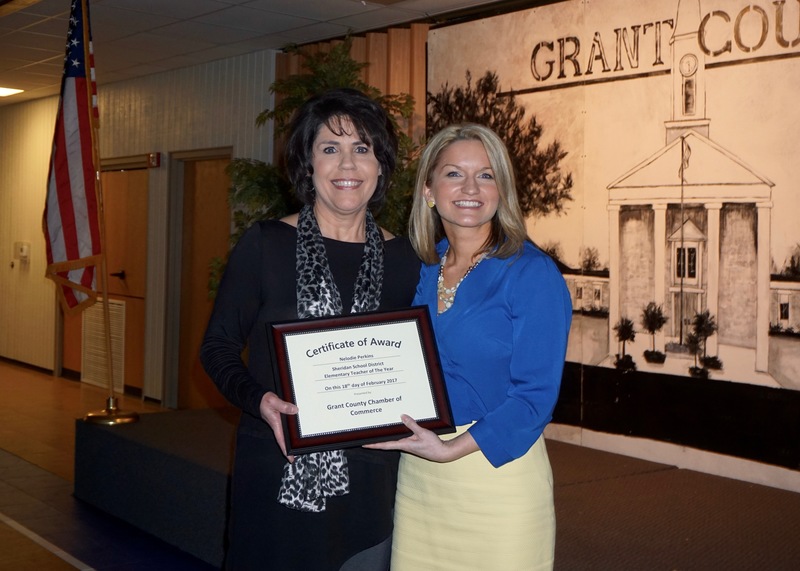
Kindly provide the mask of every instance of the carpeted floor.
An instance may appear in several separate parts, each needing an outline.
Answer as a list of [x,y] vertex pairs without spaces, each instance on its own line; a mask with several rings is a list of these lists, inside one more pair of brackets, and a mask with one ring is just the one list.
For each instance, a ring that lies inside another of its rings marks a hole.
[[800,494],[701,473],[552,441],[547,441],[554,473],[557,523],[556,571],[648,570],[681,571],[800,571]]
[[[547,441],[554,473],[557,521],[556,571],[795,571],[800,570],[800,494],[709,475],[553,441]],[[70,484],[52,475],[53,483],[37,492],[30,475],[23,481],[10,479],[11,471],[46,475],[38,468],[5,454],[5,462],[0,462],[0,474],[8,479],[0,485],[0,508],[51,543],[99,570],[158,570],[158,563],[169,561],[167,569],[206,569],[202,562],[178,555],[174,550],[132,528],[81,506],[70,494]],[[8,526],[0,523],[0,569],[29,570],[49,570],[70,569],[69,565]],[[92,541],[98,546],[87,550]]]
[[[557,520],[556,571],[800,571],[800,494],[709,475],[550,440],[547,444],[554,473]],[[71,467],[75,418],[104,402],[92,387],[0,362],[0,500],[0,513],[98,571],[207,571],[207,565],[126,524],[90,508],[72,497]],[[56,570],[74,567],[0,520],[0,570]]]

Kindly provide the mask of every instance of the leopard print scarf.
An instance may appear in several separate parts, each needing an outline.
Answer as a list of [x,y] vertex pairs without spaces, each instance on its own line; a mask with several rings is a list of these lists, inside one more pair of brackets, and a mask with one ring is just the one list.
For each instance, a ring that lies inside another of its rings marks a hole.
[[[308,204],[300,212],[297,225],[296,267],[297,277],[297,312],[299,318],[339,315],[343,314],[343,304],[328,263],[324,243],[312,207]],[[285,465],[278,501],[290,508],[310,512],[320,512],[325,510],[327,497],[346,495],[349,491],[349,475],[346,458],[342,450],[297,455],[294,462]],[[366,242],[363,256],[355,284],[351,313],[360,313],[379,309],[384,270],[384,247],[382,234],[371,213],[366,211]]]

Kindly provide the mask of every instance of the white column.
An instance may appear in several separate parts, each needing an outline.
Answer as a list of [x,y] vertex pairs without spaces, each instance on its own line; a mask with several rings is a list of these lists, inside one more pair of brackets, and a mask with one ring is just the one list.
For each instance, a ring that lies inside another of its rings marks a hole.
[[619,221],[620,205],[616,204],[609,204],[608,208],[609,216],[609,328],[608,332],[609,336],[609,353],[612,357],[617,351],[617,342],[613,327],[620,318],[620,226]]
[[769,336],[770,262],[771,210],[772,202],[756,203],[757,211],[757,301],[756,324],[756,361],[755,366],[757,372],[768,372],[769,347]]
[[[654,204],[652,207],[654,211],[654,235],[653,239],[654,245],[654,302],[664,308],[666,300],[666,269],[665,262],[667,249],[666,222],[666,218],[667,204]],[[665,352],[665,332],[663,328],[655,334],[655,350]]]
[[[720,225],[720,211],[722,207],[722,203],[706,203],[705,207],[707,211],[707,272],[706,307],[718,323],[719,295]],[[713,356],[718,355],[718,335],[714,335],[707,339],[707,354]]]

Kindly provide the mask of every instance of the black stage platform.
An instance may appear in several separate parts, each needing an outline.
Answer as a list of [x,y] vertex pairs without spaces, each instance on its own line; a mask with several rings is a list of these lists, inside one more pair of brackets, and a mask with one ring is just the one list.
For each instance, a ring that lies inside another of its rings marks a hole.
[[223,559],[230,468],[238,413],[233,409],[206,409],[143,414],[137,423],[106,426],[76,421],[74,496],[147,532],[217,567],[221,566]]
[[[555,441],[546,441],[554,475],[557,530],[555,571],[670,569],[725,569],[729,571],[800,570],[800,542],[796,541],[800,523],[800,494]],[[237,413],[229,410],[198,410],[143,414],[137,424],[109,427],[86,424],[79,420],[76,427],[75,496],[219,568],[222,561],[229,472]]]

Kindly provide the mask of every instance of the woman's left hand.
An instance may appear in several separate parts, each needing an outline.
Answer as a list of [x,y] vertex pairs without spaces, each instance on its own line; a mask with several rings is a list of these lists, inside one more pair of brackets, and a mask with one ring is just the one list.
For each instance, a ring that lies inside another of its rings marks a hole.
[[453,461],[480,449],[468,431],[453,439],[445,441],[441,440],[437,434],[418,425],[413,418],[407,415],[401,415],[401,419],[406,427],[412,431],[412,436],[397,440],[365,445],[364,448],[387,450],[398,450],[410,453],[431,461],[443,463]]

